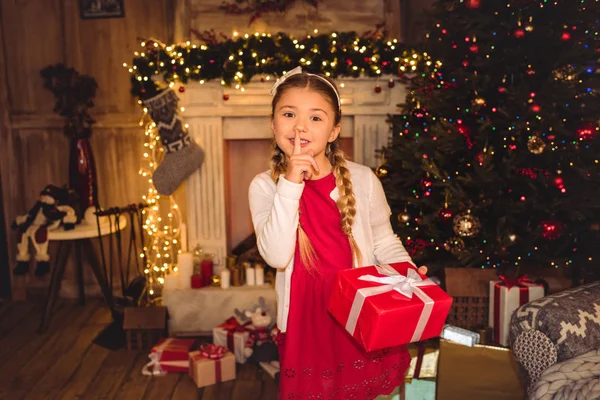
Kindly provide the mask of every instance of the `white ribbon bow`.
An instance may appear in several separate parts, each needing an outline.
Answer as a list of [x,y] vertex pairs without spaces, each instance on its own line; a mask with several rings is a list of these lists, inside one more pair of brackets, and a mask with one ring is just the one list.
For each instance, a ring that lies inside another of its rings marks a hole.
[[408,269],[406,276],[401,275],[389,265],[376,265],[377,272],[386,276],[382,277],[379,277],[371,275],[363,275],[357,279],[377,283],[384,285],[393,286],[387,290],[394,290],[410,299],[412,299],[415,288],[421,286],[428,286],[434,284],[429,278],[423,279],[415,269]]
[[277,89],[285,80],[291,76],[302,73],[302,68],[299,66],[285,73],[284,75],[277,79],[277,80],[273,86],[270,91],[271,96],[275,96]]
[[161,366],[159,361],[162,355],[162,350],[157,351],[149,353],[150,362],[145,365],[142,370],[142,374],[148,376],[161,376],[166,375],[166,371],[163,370]]

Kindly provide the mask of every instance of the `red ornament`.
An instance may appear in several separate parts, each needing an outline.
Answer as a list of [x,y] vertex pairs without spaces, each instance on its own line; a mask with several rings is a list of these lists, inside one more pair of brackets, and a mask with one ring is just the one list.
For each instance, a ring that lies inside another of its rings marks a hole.
[[475,159],[479,165],[479,166],[483,166],[483,165],[485,162],[486,158],[486,154],[482,152],[479,152],[475,157]]
[[375,93],[380,93],[382,89],[378,84],[374,89]]
[[428,178],[422,178],[420,184],[422,189],[425,190],[430,190],[433,184],[433,182]]
[[181,85],[178,89],[179,92],[181,93],[185,92],[185,88],[182,86]]
[[569,32],[564,32],[561,36],[561,40],[563,41],[567,41],[570,40],[571,36]]
[[462,63],[462,65],[466,68],[467,66],[468,68],[469,62],[468,60],[464,60]]
[[587,140],[592,139],[594,131],[593,127],[589,126],[591,127],[585,127],[581,129],[577,130],[578,136],[579,138],[583,140]]
[[531,106],[531,109],[532,111],[537,113],[538,112],[542,109],[541,108],[539,105],[535,104]]
[[450,209],[447,207],[443,207],[445,208],[440,209],[437,214],[439,219],[445,222],[450,221],[454,216],[454,212]]
[[140,91],[141,94],[145,94],[146,93],[146,89],[142,88]]
[[506,87],[501,86],[499,87],[498,88],[498,92],[501,93],[507,92],[506,91]]
[[514,36],[517,38],[523,38],[525,35],[525,30],[521,28],[519,28],[514,31]]
[[481,5],[481,1],[479,0],[467,0],[466,3],[467,8],[474,9],[476,9],[480,7]]
[[421,108],[417,108],[413,110],[412,115],[417,118],[422,118],[424,117],[426,113],[425,109]]
[[229,96],[228,94],[224,94],[223,96],[223,100],[225,100],[225,101],[229,100]]
[[564,230],[563,224],[559,220],[555,219],[548,219],[550,220],[545,220],[541,222],[542,232],[541,236],[545,239],[551,241],[559,239],[562,235]]
[[393,88],[395,85],[395,84],[394,80],[390,79],[388,82],[388,86],[389,88]]
[[471,45],[469,48],[471,52],[476,53],[478,53],[479,49],[478,45]]
[[513,151],[515,151],[517,148],[516,144],[509,144],[509,149]]
[[263,77],[261,77],[260,80],[261,82],[265,82],[265,78]]
[[352,60],[348,59],[344,62],[346,62],[346,64],[350,66],[354,64],[353,63]]

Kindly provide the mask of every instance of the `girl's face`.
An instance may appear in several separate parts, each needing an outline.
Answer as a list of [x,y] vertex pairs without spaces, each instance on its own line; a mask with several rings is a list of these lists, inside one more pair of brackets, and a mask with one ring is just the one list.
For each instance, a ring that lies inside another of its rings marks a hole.
[[309,150],[313,150],[313,156],[316,160],[325,159],[325,152],[327,144],[334,141],[340,133],[340,124],[334,125],[335,113],[329,101],[321,94],[306,88],[290,88],[283,93],[276,105],[271,125],[275,136],[276,143],[288,159],[293,154],[294,144],[294,138],[297,131],[300,135],[303,155]]

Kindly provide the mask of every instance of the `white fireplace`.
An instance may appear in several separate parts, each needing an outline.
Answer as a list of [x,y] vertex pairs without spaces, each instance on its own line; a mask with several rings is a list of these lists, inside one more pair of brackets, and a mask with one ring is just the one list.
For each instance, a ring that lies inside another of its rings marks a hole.
[[[181,93],[181,104],[185,109],[183,116],[192,138],[204,149],[206,155],[203,167],[188,178],[186,189],[188,240],[191,245],[199,244],[205,252],[216,255],[215,262],[222,262],[230,249],[237,244],[242,236],[252,233],[247,196],[248,186],[254,174],[268,169],[268,156],[272,134],[270,127],[271,97],[269,93],[273,81],[254,81],[245,85],[243,90],[224,87],[217,82],[187,84],[185,93]],[[351,160],[374,168],[380,163],[375,151],[387,144],[390,133],[388,115],[400,112],[397,106],[405,101],[406,87],[397,81],[392,89],[388,87],[389,76],[381,78],[350,78],[337,80],[342,102],[342,139],[349,144]],[[375,87],[380,86],[382,91],[376,92]]]

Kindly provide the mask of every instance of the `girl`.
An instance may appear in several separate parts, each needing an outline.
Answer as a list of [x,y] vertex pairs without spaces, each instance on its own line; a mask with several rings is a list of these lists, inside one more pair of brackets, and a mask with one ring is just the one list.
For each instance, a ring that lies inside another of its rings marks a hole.
[[[380,182],[369,168],[347,161],[339,146],[341,107],[339,94],[334,84],[324,76],[305,73],[298,66],[278,80],[272,90],[272,128],[274,135],[274,148],[271,159],[271,169],[256,176],[249,187],[249,202],[259,251],[268,264],[277,269],[276,288],[278,298],[277,323],[281,333],[278,341],[281,367],[279,390],[279,399],[372,399],[381,394],[390,394],[394,388],[402,384],[410,359],[405,346],[369,353],[365,353],[348,333],[326,311],[337,270],[376,264],[412,261],[400,241],[393,233],[389,219],[390,211]],[[427,267],[421,267],[419,272],[426,273]]]

